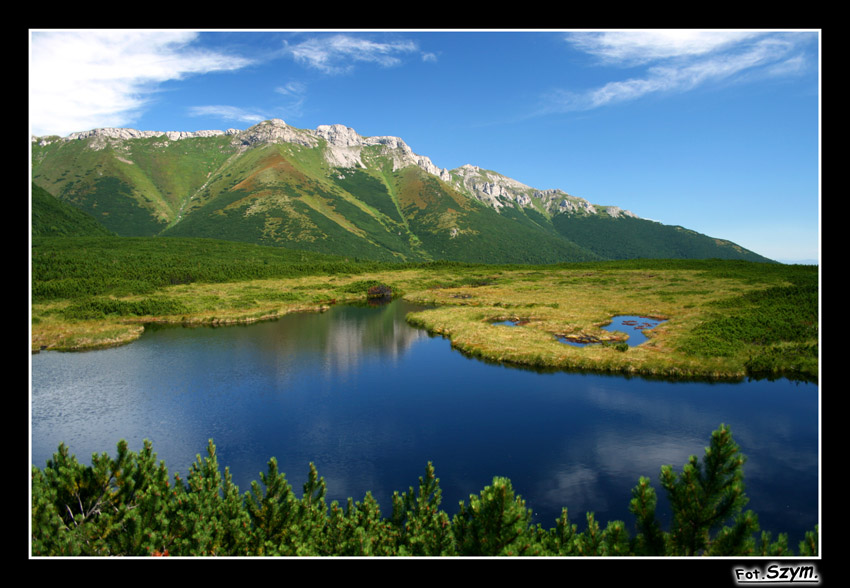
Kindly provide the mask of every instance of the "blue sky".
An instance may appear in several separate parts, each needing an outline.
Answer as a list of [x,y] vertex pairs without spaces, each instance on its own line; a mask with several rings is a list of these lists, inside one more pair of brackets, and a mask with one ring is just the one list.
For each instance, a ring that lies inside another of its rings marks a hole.
[[264,119],[279,118],[296,127],[313,129],[322,124],[345,124],[364,136],[389,135],[401,137],[416,153],[428,156],[437,166],[451,169],[469,163],[504,174],[538,189],[558,188],[597,204],[622,206],[640,216],[730,240],[773,259],[792,262],[820,258],[820,31],[695,30],[519,31],[360,30],[356,31],[207,31],[130,29],[126,30],[32,30],[30,38],[30,123],[32,135],[62,135],[102,127],[126,127],[159,131],[246,128]]

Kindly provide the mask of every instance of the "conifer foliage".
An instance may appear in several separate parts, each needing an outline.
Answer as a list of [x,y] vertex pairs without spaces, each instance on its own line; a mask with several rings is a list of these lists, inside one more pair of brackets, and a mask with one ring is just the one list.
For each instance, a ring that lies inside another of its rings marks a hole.
[[[711,444],[706,450],[702,464],[692,455],[678,476],[673,473],[671,466],[663,466],[661,472],[661,482],[669,497],[674,515],[670,536],[672,547],[678,555],[696,555],[707,550],[726,555],[737,553],[750,554],[754,548],[750,538],[758,528],[757,520],[752,511],[741,512],[748,499],[744,493],[742,466],[745,460],[727,427],[722,426],[712,434]],[[710,534],[711,530],[717,528],[730,518],[735,520],[733,528],[723,527],[713,542]]]
[[[769,533],[760,531],[756,514],[742,508],[748,503],[743,484],[744,457],[726,425],[715,431],[701,461],[692,456],[677,475],[669,465],[661,468],[661,485],[668,497],[672,515],[669,531],[663,531],[656,516],[657,496],[648,478],[642,476],[633,490],[629,510],[635,517],[635,536],[631,536],[624,521],[610,521],[603,529],[592,512],[586,514],[586,527],[582,532],[570,521],[566,507],[551,530],[532,523],[532,512],[505,477],[495,477],[491,485],[462,503],[452,519],[441,507],[441,492],[433,465],[429,462],[417,488],[392,495],[392,514],[385,518],[371,492],[359,503],[349,498],[344,508],[336,501],[327,506],[325,482],[311,463],[301,499],[297,497],[273,457],[250,491],[241,496],[227,468],[221,472],[211,440],[204,459],[199,454],[184,483],[177,474],[171,481],[163,462],[158,462],[149,441],[138,453],[129,451],[125,440],[118,443],[116,458],[95,454],[89,467],[78,462],[63,443],[44,469],[32,468],[31,552],[33,556],[407,556],[597,556],[792,555],[786,533],[774,541]],[[817,526],[799,544],[800,556],[818,555]]]

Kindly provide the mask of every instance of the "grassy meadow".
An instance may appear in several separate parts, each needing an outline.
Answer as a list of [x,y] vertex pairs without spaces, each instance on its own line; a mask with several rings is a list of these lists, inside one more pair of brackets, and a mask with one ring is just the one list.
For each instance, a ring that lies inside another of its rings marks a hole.
[[[391,287],[395,296],[435,307],[408,315],[409,323],[451,339],[453,347],[476,358],[542,369],[587,370],[661,377],[737,379],[749,376],[817,380],[818,370],[818,267],[717,260],[639,260],[548,265],[482,265],[445,262],[390,264],[212,240],[165,238],[45,238],[32,241],[31,349],[80,350],[129,343],[142,334],[144,323],[227,324],[273,319],[291,312],[322,311],[335,304],[366,299],[368,288],[382,283]],[[600,329],[620,314],[662,318],[667,321],[648,332],[649,341],[637,347],[618,345],[626,336]],[[577,348],[560,342],[557,337],[597,339],[600,343]],[[493,321],[521,321],[517,327],[494,326]]]

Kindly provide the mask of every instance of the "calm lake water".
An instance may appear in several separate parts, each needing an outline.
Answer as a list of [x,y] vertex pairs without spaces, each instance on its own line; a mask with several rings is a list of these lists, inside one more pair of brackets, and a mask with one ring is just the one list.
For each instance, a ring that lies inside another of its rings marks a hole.
[[42,468],[62,441],[86,464],[93,452],[114,455],[117,440],[126,439],[134,451],[148,438],[170,472],[185,476],[198,453],[205,457],[208,438],[214,440],[222,468],[228,465],[243,495],[274,455],[299,498],[311,461],[328,483],[328,500],[362,499],[370,489],[389,517],[392,491],[416,487],[428,461],[433,461],[443,492],[443,509],[453,516],[459,501],[481,491],[496,475],[508,477],[544,527],[551,528],[564,505],[581,531],[586,511],[593,511],[603,527],[608,520],[623,519],[634,534],[634,518],[628,511],[630,492],[641,475],[649,476],[659,495],[658,513],[666,529],[669,511],[658,481],[661,465],[672,464],[677,472],[693,453],[701,457],[714,429],[726,422],[748,460],[745,466],[746,491],[763,529],[787,533],[795,552],[801,536],[818,522],[818,385],[779,380],[731,384],[676,382],[575,373],[540,373],[472,360],[451,349],[449,341],[410,327],[403,316],[415,307],[399,301],[380,308],[338,306],[323,314],[299,314],[248,326],[149,329],[138,342],[118,348],[79,353],[44,352],[32,356],[32,463]]

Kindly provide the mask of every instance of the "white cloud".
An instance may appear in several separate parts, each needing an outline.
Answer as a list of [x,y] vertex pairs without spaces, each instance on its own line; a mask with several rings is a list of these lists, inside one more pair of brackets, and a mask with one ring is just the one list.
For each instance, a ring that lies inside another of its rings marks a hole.
[[759,33],[731,31],[653,30],[648,31],[632,31],[589,33],[574,33],[567,36],[567,41],[582,51],[596,56],[609,63],[636,64],[667,58],[704,55],[732,45],[753,37]]
[[283,85],[275,88],[275,92],[285,97],[286,101],[276,107],[276,118],[282,118],[286,120],[300,117],[303,112],[304,105],[306,101],[307,85],[298,81],[290,81]]
[[730,80],[742,74],[787,75],[803,70],[803,59],[798,49],[798,42],[808,41],[811,37],[807,34],[775,34],[751,32],[681,31],[655,31],[630,32],[574,33],[565,38],[572,46],[599,59],[604,66],[644,67],[642,75],[623,80],[612,81],[598,88],[580,91],[570,90],[556,90],[546,97],[548,111],[588,110],[602,106],[634,100],[646,95],[665,92],[684,92],[702,85]]
[[55,134],[64,135],[72,132],[107,126],[123,126],[132,121],[146,105],[160,84],[169,80],[178,80],[190,75],[218,71],[238,69],[248,64],[248,60],[206,50],[195,49],[190,46],[199,36],[195,32],[167,30],[158,31],[140,30],[74,30],[70,31],[33,31],[31,35],[30,68],[30,98],[31,130],[34,135]]
[[240,122],[257,123],[272,117],[264,114],[247,110],[237,107],[222,105],[208,105],[206,106],[196,106],[189,109],[189,116],[206,116],[219,118],[225,120],[230,120]]
[[401,62],[399,55],[418,51],[417,46],[413,41],[402,40],[389,42],[377,42],[349,35],[336,34],[331,36],[315,37],[294,45],[286,44],[285,50],[296,60],[308,66],[330,74],[344,73],[353,69],[353,62],[371,62],[387,67],[397,65]]
[[306,91],[306,86],[304,83],[296,81],[291,81],[282,86],[277,87],[275,91],[285,96],[298,97],[302,96]]

